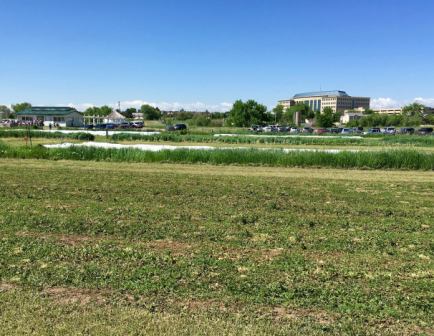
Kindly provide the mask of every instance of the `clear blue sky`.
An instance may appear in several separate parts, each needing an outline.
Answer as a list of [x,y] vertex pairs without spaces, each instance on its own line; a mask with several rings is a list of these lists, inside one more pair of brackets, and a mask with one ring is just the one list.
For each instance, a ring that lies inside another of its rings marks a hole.
[[241,99],[253,98],[271,107],[280,99],[287,98],[298,92],[323,89],[345,89],[349,94],[388,98],[400,101],[409,101],[417,97],[434,99],[434,1],[430,0],[336,0],[332,1],[314,0],[297,1],[285,0],[121,0],[117,1],[87,0],[62,1],[46,0],[0,0],[0,105],[29,100],[32,104],[103,104],[119,101],[175,102],[188,103],[201,102],[209,106]]

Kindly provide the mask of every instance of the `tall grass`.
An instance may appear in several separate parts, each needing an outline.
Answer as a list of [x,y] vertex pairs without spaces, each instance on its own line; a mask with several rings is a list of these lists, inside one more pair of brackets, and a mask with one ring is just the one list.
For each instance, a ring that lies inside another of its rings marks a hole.
[[248,136],[244,135],[236,136],[222,136],[216,137],[212,135],[165,133],[150,135],[118,133],[112,136],[113,141],[136,141],[159,142],[189,142],[212,143],[243,144],[270,144],[303,145],[346,145],[369,146],[401,145],[414,146],[434,146],[434,137],[426,136],[382,136],[374,138],[370,137],[363,137],[359,138],[331,136],[311,137],[300,136],[296,137],[286,137],[277,135],[264,137],[258,136]]
[[26,130],[0,130],[0,138],[23,138],[27,137],[38,138],[44,138],[67,139],[72,139],[92,141],[95,140],[95,136],[92,134],[84,132],[73,133],[51,132],[47,132],[31,130],[30,131]]
[[329,137],[318,138],[296,137],[269,136],[265,137],[239,135],[241,136],[222,136],[216,137],[212,135],[188,134],[166,133],[151,135],[130,134],[124,133],[113,134],[112,139],[115,141],[123,141],[127,140],[132,141],[165,142],[189,142],[212,143],[243,144],[280,144],[299,145],[303,144],[310,145],[331,145],[360,144],[363,139],[351,138]]
[[41,146],[29,147],[12,147],[0,143],[0,158],[27,158],[57,160],[83,160],[125,162],[161,162],[184,163],[199,163],[221,165],[256,165],[290,167],[324,167],[347,168],[426,170],[434,170],[434,154],[405,150],[361,152],[352,152],[344,151],[336,154],[323,152],[292,152],[286,153],[280,150],[232,149],[200,150],[190,150],[182,149],[170,151],[166,150],[156,152],[144,151],[136,149],[110,149],[74,146],[69,148],[63,148],[47,149]]

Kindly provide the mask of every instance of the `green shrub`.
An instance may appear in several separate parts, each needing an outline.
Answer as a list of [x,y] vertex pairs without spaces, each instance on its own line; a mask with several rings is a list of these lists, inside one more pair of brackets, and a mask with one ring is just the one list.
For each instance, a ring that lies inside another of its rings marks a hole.
[[47,132],[31,130],[30,131],[26,130],[0,130],[0,138],[24,138],[30,136],[33,138],[45,138],[68,139],[74,139],[81,140],[94,141],[95,137],[93,134],[84,132],[73,133],[53,132]]

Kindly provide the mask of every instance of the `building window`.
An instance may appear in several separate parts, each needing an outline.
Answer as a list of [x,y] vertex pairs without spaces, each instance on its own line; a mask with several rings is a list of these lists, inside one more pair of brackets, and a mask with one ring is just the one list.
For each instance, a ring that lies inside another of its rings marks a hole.
[[53,122],[64,122],[65,120],[65,118],[63,117],[58,117],[54,116],[53,118]]

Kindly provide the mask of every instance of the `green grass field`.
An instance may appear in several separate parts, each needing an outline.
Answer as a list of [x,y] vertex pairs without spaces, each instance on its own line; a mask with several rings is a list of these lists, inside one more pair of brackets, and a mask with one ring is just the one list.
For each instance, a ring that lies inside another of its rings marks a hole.
[[0,334],[133,334],[220,335],[224,334],[307,335],[429,335],[433,333],[433,218],[434,174],[430,172],[376,171],[158,164],[0,159],[1,192],[0,197]]

